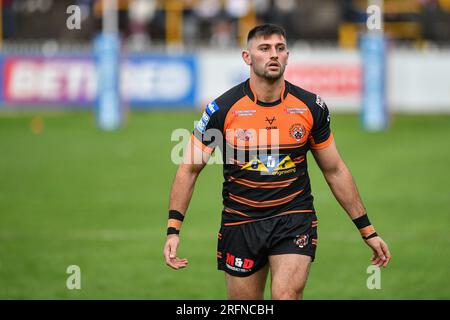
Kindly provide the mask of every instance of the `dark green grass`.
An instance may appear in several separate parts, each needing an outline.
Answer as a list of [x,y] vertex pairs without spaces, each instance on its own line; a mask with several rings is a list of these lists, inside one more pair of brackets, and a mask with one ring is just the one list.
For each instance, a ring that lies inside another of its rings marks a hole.
[[[200,176],[182,232],[179,255],[190,259],[190,267],[179,271],[170,270],[163,261],[162,248],[164,244],[169,190],[176,168],[170,161],[171,148],[177,143],[170,140],[174,128],[192,128],[200,114],[187,112],[131,113],[124,129],[113,133],[100,132],[95,127],[89,113],[43,113],[44,129],[40,134],[31,133],[30,122],[35,114],[0,113],[0,298],[65,299],[225,299],[224,275],[215,269],[216,235],[219,228],[221,203],[221,169],[219,165],[208,166]],[[448,273],[450,262],[450,173],[450,116],[396,116],[388,132],[372,134],[361,132],[357,116],[337,115],[333,119],[333,129],[339,149],[355,178],[372,221],[392,249],[393,259],[389,268],[381,270],[381,290],[368,290],[366,286],[367,272],[371,253],[360,238],[358,232],[333,197],[310,156],[310,171],[319,219],[319,242],[316,261],[313,265],[305,293],[305,299],[450,299],[450,280]],[[66,267],[77,264],[81,269],[82,289],[70,291],[66,287]]]

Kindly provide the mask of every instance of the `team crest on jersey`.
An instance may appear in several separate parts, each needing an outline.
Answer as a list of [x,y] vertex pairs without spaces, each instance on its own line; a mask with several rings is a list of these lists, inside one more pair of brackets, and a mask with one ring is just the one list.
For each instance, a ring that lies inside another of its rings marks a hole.
[[305,246],[308,244],[309,236],[306,234],[302,235],[297,235],[295,239],[294,240],[294,244],[300,248],[306,247]]
[[296,172],[296,166],[289,155],[277,154],[271,155],[260,155],[259,157],[255,157],[241,168],[241,170],[260,171],[258,172],[274,175],[279,175]]
[[302,124],[296,123],[292,125],[289,130],[290,135],[298,142],[300,142],[305,135],[306,130]]

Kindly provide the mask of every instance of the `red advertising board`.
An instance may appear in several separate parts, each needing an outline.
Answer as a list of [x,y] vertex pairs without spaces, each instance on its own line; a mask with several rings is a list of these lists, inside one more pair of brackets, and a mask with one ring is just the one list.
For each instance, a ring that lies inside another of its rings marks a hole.
[[338,64],[300,64],[298,63],[290,65],[286,70],[286,79],[312,92],[319,93],[325,97],[359,97],[361,93],[361,69],[360,65],[355,63],[349,64],[340,63]]

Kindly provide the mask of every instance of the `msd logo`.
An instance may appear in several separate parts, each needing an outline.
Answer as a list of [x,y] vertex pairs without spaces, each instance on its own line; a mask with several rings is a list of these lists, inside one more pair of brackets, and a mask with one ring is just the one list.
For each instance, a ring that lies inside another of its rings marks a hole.
[[253,266],[254,265],[254,261],[250,259],[246,258],[242,258],[236,257],[233,255],[229,253],[227,253],[226,258],[226,265],[229,269],[240,272],[249,272]]

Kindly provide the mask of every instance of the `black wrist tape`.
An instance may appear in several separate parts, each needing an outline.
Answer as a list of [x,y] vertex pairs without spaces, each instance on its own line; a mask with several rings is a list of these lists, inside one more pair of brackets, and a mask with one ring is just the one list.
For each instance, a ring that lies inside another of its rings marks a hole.
[[371,224],[367,215],[368,214],[364,214],[364,215],[357,218],[353,220],[352,220],[358,229],[361,229],[366,227],[370,225],[372,225]]
[[184,219],[184,215],[178,211],[176,210],[169,210],[169,219],[173,219],[181,221],[185,220]]
[[180,231],[173,227],[169,227],[168,229],[167,227],[167,235],[173,234],[177,234],[178,235]]
[[365,240],[378,236],[374,228],[371,224],[367,215],[366,213],[365,215],[364,215],[353,220],[354,223],[359,230],[362,237]]

